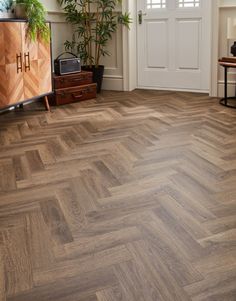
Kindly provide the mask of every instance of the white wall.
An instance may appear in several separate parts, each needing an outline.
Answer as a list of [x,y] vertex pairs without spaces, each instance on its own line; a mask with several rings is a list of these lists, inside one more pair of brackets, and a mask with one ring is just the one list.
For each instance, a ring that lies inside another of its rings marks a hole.
[[44,5],[48,11],[47,20],[53,22],[51,23],[52,29],[52,47],[53,59],[55,59],[60,53],[64,51],[64,42],[68,39],[70,40],[72,37],[72,29],[71,25],[68,24],[65,19],[65,15],[61,9],[57,1],[58,0],[41,0],[41,1]]
[[[136,46],[136,40],[131,41],[132,45],[130,48],[131,53],[126,51],[130,42],[128,35],[134,31],[135,31],[135,24],[131,24],[131,30],[128,34],[126,29],[119,29],[109,44],[108,50],[111,52],[111,56],[104,59],[101,61],[106,67],[104,79],[104,89],[123,90],[135,88],[136,74],[129,74],[129,64],[136,64],[136,57],[132,53],[132,48]],[[55,56],[64,50],[63,44],[65,40],[71,38],[71,30],[70,25],[67,24],[64,19],[64,15],[57,3],[57,0],[42,0],[49,12],[48,19],[52,21],[53,41],[53,54]],[[226,33],[227,29],[227,17],[236,17],[236,0],[219,0],[219,42],[218,57],[227,56],[230,54],[230,46],[233,42],[227,41]],[[218,95],[223,97],[223,87],[224,77],[223,68],[219,67],[217,76],[218,80]],[[235,93],[236,70],[231,69],[229,75],[229,91],[233,96]],[[129,10],[130,6],[134,5],[135,1],[127,0],[123,0],[123,10]],[[216,27],[214,31],[218,31]],[[135,37],[134,33],[131,37]],[[130,11],[135,11],[135,7],[133,10]],[[214,63],[216,65],[216,59]]]
[[[119,28],[118,32],[114,35],[112,40],[109,44],[108,49],[112,55],[103,59],[102,62],[106,68],[104,78],[104,89],[113,90],[128,90],[136,87],[136,73],[134,74],[135,68],[129,68],[130,65],[136,65],[136,58],[132,50],[136,46],[135,21],[131,26],[131,32],[126,29]],[[64,51],[64,41],[72,38],[72,28],[65,20],[65,15],[58,4],[56,0],[41,0],[47,9],[48,11],[48,20],[52,22],[52,36],[53,58]],[[215,55],[216,58],[212,64],[216,65],[217,57],[229,56],[230,42],[228,42],[226,37],[227,23],[227,18],[231,16],[236,16],[236,0],[212,0],[215,1],[219,1],[219,42],[218,44],[219,48]],[[223,83],[224,79],[223,72],[223,68],[219,67],[218,70],[218,75],[214,78],[218,80],[218,95],[223,97]],[[234,95],[235,89],[236,70],[231,70],[229,78],[230,82],[229,87],[230,94]],[[135,6],[136,0],[123,0],[123,10],[129,10],[135,12]],[[121,6],[117,9],[121,11]],[[135,19],[135,15],[131,16]],[[218,31],[216,27],[214,31]]]
[[[112,54],[107,57],[102,59],[101,63],[105,65],[105,70],[103,88],[110,90],[124,90],[123,61],[123,31],[121,25],[118,30],[114,35],[108,46],[108,51]],[[72,26],[66,22],[65,18],[65,14],[56,0],[41,0],[47,11],[47,20],[51,21],[52,31],[52,49],[53,59],[55,59],[58,55],[64,51],[64,41],[72,39]],[[0,18],[4,18],[15,17],[9,13],[0,13]],[[123,7],[118,6],[116,11],[121,11]]]
[[[115,33],[112,40],[108,46],[108,50],[112,55],[102,59],[101,63],[105,65],[105,71],[104,78],[103,89],[114,90],[123,90],[123,70],[122,39],[123,41],[122,32],[122,28],[120,27],[116,34]],[[53,56],[54,58],[64,50],[64,43],[67,39],[70,40],[72,36],[72,29],[70,25],[65,21],[65,15],[58,4],[56,0],[40,0],[45,6],[48,12],[48,20],[52,22],[52,40]],[[118,11],[121,11],[121,7],[117,7]]]
[[114,34],[112,39],[109,43],[107,49],[111,55],[109,56],[103,57],[101,60],[101,64],[105,64],[105,72],[104,76],[103,89],[108,90],[118,90],[122,91],[124,83],[123,82],[124,77],[123,76],[123,54],[122,50],[123,40],[123,34],[121,26],[120,25],[118,31]]
[[[123,33],[122,26],[119,26],[117,31],[113,36],[112,40],[109,42],[107,50],[109,51],[110,55],[110,56],[103,57],[101,60],[101,64],[105,64],[105,72],[104,76],[103,89],[106,90],[117,90],[122,91],[124,88],[124,79],[123,60],[124,58],[122,48],[123,50]],[[117,11],[121,12],[122,8],[120,5],[118,8],[117,6]]]

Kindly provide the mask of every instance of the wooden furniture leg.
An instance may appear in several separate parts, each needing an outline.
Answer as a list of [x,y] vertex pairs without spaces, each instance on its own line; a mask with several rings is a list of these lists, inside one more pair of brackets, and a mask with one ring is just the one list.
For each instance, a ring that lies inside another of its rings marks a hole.
[[228,73],[227,75],[228,71],[228,67],[226,66],[223,68],[225,69],[224,76],[224,92],[225,104],[227,107],[228,93],[228,89],[227,91],[228,87],[228,79],[227,77]]
[[232,63],[225,61],[227,62],[220,61],[220,65],[224,67],[224,98],[220,99],[220,104],[231,108],[235,108],[236,110],[236,105],[232,103],[233,104],[228,104],[228,101],[233,99],[236,100],[236,95],[232,97],[229,97],[228,94],[228,69],[231,68],[236,68],[236,63]]
[[44,104],[47,111],[50,111],[50,107],[49,103],[48,98],[46,95],[44,98]]

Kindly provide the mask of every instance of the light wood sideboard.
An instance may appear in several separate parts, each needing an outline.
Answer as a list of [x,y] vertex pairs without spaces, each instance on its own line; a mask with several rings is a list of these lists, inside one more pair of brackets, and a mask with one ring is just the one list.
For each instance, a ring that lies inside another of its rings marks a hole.
[[[51,47],[51,42],[45,42],[39,39],[35,41],[30,40],[27,36],[27,21],[23,20],[4,19],[0,19],[0,110],[12,106],[34,99],[47,96],[52,93],[52,70]],[[47,110],[47,98],[45,98]]]

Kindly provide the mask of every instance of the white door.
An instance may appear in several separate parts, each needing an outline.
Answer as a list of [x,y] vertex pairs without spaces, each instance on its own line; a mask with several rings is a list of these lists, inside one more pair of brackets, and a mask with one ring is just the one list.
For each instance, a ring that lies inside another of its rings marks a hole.
[[210,73],[210,53],[211,41],[210,37],[211,29],[211,0],[137,0],[138,22],[138,34],[137,38],[138,42],[138,87],[199,91],[209,91]]

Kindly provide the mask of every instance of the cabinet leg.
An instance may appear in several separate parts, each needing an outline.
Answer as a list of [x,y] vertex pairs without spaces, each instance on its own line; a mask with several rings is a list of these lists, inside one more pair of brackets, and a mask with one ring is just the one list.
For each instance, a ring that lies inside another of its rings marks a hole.
[[50,111],[50,107],[49,103],[48,98],[46,95],[44,98],[44,104],[47,111]]

